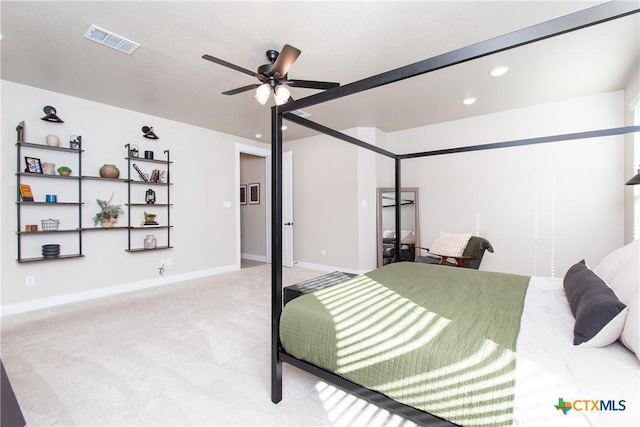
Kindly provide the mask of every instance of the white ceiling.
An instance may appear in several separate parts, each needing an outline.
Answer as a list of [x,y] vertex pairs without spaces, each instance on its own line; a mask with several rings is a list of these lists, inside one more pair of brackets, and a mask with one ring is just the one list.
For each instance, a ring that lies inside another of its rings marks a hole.
[[[592,1],[388,1],[286,1],[137,1],[5,1],[0,2],[1,24],[1,78],[8,80],[248,138],[260,132],[268,143],[270,132],[270,109],[255,102],[252,91],[226,97],[220,92],[258,82],[250,76],[201,59],[206,53],[252,70],[267,62],[264,51],[290,44],[303,51],[289,72],[289,78],[349,83],[601,3]],[[310,119],[336,129],[370,125],[386,132],[623,88],[637,66],[640,49],[639,19],[636,15],[488,57],[310,108]],[[131,56],[87,40],[82,36],[92,24],[142,44]],[[284,139],[289,140],[311,135],[310,131],[290,123]],[[498,64],[511,67],[508,74],[498,79],[489,76],[489,70]],[[292,96],[297,100],[318,91],[292,88]],[[469,95],[479,98],[475,105],[465,107],[460,101]]]

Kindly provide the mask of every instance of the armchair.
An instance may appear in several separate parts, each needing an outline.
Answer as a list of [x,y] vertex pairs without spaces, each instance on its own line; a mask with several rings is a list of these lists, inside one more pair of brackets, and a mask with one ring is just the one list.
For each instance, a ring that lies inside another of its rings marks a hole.
[[[449,255],[445,256],[435,253],[427,248],[420,247],[416,247],[418,254],[415,259],[416,262],[462,267],[466,268],[479,269],[485,250],[493,253],[494,249],[488,240],[477,236],[471,236],[461,256],[453,256]],[[422,256],[420,250],[427,252]]]

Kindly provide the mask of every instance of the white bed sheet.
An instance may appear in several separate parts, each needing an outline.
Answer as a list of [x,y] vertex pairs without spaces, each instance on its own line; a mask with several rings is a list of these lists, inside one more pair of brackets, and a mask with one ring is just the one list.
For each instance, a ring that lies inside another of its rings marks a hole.
[[[634,354],[618,342],[603,348],[584,348],[573,345],[573,329],[574,321],[562,285],[562,279],[533,277],[530,282],[526,297],[520,332],[517,343],[517,356],[514,422],[515,426],[640,426],[640,363]],[[622,411],[579,411],[572,409],[565,414],[555,408],[560,397],[566,402],[581,400],[614,400],[618,409],[620,400],[624,400],[626,409]]]

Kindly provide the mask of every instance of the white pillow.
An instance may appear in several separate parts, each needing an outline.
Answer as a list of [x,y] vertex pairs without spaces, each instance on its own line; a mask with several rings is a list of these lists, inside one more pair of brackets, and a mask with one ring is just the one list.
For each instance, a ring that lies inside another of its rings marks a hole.
[[628,305],[633,295],[638,293],[638,289],[640,288],[640,260],[637,256],[634,260],[631,260],[625,264],[608,284],[614,291],[620,300],[624,304]]
[[633,242],[608,254],[593,271],[608,284],[610,284],[619,271],[629,262],[635,260],[637,262],[640,257],[640,239]]
[[395,231],[391,230],[389,230],[385,229],[384,231],[383,229],[383,238],[395,238]]
[[457,257],[462,256],[467,245],[472,235],[470,233],[452,234],[441,232],[439,236],[435,240],[429,249],[429,254]]
[[640,361],[640,291],[636,291],[630,298],[629,302],[627,304],[627,316],[620,340],[620,342],[630,350],[635,353]]

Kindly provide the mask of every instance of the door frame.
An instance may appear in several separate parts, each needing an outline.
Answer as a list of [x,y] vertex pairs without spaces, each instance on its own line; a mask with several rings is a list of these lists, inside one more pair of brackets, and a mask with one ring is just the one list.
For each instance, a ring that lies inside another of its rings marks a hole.
[[265,158],[265,192],[264,203],[266,211],[266,221],[265,225],[266,233],[266,262],[271,264],[271,149],[268,149],[246,144],[235,143],[235,172],[234,201],[236,209],[236,266],[239,270],[241,266],[241,227],[240,190],[240,153],[247,154]]

